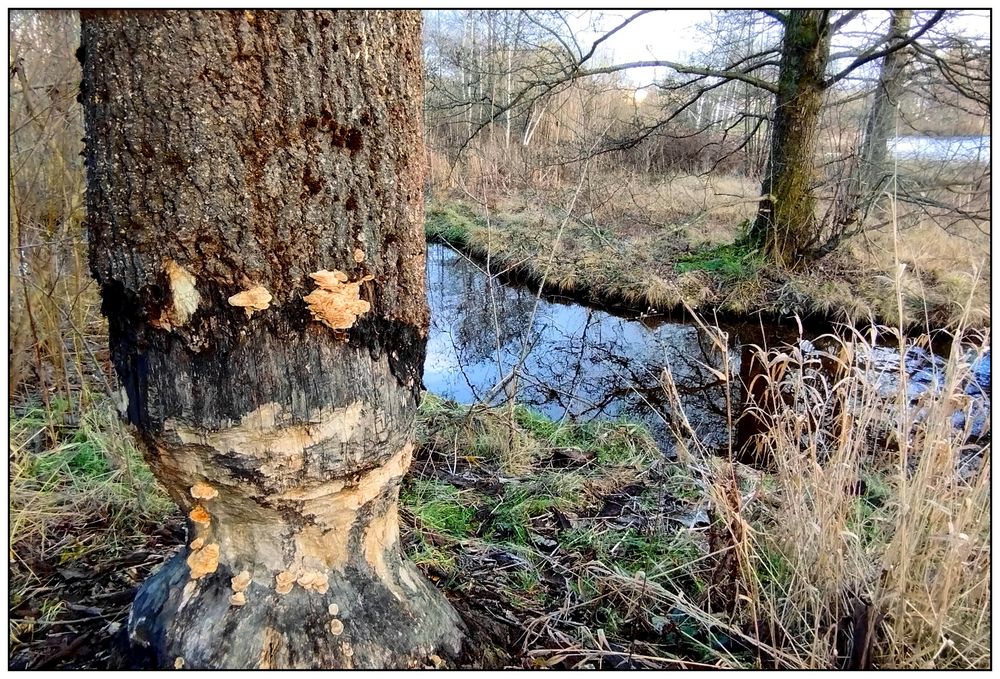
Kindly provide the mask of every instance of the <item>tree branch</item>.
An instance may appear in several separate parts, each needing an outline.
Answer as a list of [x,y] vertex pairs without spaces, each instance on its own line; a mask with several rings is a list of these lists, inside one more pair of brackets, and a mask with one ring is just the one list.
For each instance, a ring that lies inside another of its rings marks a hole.
[[913,43],[943,18],[946,10],[939,10],[925,24],[912,35],[882,49],[862,54],[840,72],[824,80],[823,87],[828,88],[845,78],[862,65],[886,56],[908,46]]
[[613,28],[595,41],[588,52],[580,57],[578,64],[581,65],[587,61],[592,57],[599,45],[627,26],[640,16],[657,10],[641,10],[626,19],[619,25]]
[[831,24],[831,32],[834,33],[840,30],[845,25],[858,16],[862,14],[862,10],[849,10],[842,16]]
[[612,73],[633,68],[662,67],[669,68],[679,73],[721,78],[725,80],[737,80],[776,94],[778,90],[776,85],[749,75],[744,71],[720,70],[708,68],[684,65],[676,62],[660,60],[650,60],[652,61],[632,62],[586,70],[577,70],[571,75],[573,79],[594,75]]

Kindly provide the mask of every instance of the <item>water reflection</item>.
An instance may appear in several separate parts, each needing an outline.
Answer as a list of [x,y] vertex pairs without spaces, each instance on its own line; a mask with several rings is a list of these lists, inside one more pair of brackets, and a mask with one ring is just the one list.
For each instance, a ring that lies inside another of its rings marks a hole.
[[[726,446],[729,433],[725,386],[712,369],[719,369],[724,360],[707,335],[694,325],[657,319],[631,320],[579,305],[542,299],[532,320],[535,294],[528,289],[491,280],[479,266],[443,245],[429,245],[427,265],[431,326],[424,380],[428,391],[464,404],[488,399],[497,402],[511,396],[554,419],[578,420],[625,418],[645,422],[665,451],[670,449],[670,410],[661,382],[662,371],[669,364],[688,420],[703,441],[712,446]],[[730,363],[735,374],[740,367],[739,337],[731,337]],[[503,382],[523,355],[524,362],[518,380]]]
[[991,156],[991,140],[990,136],[948,137],[905,136],[890,139],[888,145],[889,150],[893,157],[899,160],[939,161],[950,163],[989,163]]
[[[550,299],[538,300],[529,289],[491,279],[478,264],[442,245],[428,245],[427,271],[431,326],[423,383],[430,392],[462,403],[499,402],[511,397],[556,420],[578,421],[622,418],[645,423],[665,453],[672,449],[673,413],[661,380],[665,368],[670,367],[684,414],[702,443],[721,452],[728,448],[731,431],[739,441],[738,448],[766,430],[765,422],[745,417],[737,428],[733,426],[742,411],[745,384],[753,384],[762,366],[746,345],[774,346],[798,342],[794,326],[748,322],[722,325],[728,336],[728,357],[723,356],[706,333],[694,324],[662,318],[625,318],[577,304]],[[967,416],[973,418],[971,433],[978,437],[988,430],[989,352],[973,361],[974,380],[965,389],[974,399],[973,408],[955,422],[961,429]],[[869,354],[858,354],[871,382],[885,398],[894,393],[900,362],[896,349],[876,346]],[[940,360],[913,346],[906,352],[905,368],[911,382],[910,395],[913,400],[942,381]],[[721,375],[726,357],[733,380],[729,404]],[[751,398],[766,410],[782,406],[768,406],[756,393]],[[516,379],[510,379],[513,367],[524,361]],[[800,344],[805,354],[813,351],[813,342]]]

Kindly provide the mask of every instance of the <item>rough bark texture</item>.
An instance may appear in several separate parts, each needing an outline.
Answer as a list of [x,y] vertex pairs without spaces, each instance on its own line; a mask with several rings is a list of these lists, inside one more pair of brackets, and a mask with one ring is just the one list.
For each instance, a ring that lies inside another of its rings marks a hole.
[[815,238],[816,204],[812,189],[814,178],[814,151],[824,93],[824,76],[829,55],[831,34],[827,10],[790,10],[787,15],[779,71],[778,91],[772,133],[770,160],[762,189],[763,197],[750,235],[760,244],[771,261],[782,267],[795,267],[806,257]]
[[113,359],[128,400],[127,419],[136,426],[155,474],[189,516],[190,545],[142,586],[128,623],[129,638],[144,664],[159,667],[396,667],[425,665],[458,654],[460,621],[442,596],[400,555],[396,503],[399,481],[409,465],[414,411],[419,392],[427,332],[422,225],[420,16],[413,12],[303,11],[84,12],[80,55],[87,136],[88,210],[92,273],[101,285]]
[[[840,224],[850,225],[864,220],[885,189],[886,181],[891,174],[888,170],[888,142],[894,131],[896,108],[904,92],[903,72],[908,53],[904,48],[891,52],[883,58],[878,82],[873,94],[860,151],[846,201],[847,208],[839,219]],[[905,38],[911,23],[913,11],[905,9],[892,10],[892,17],[885,43],[891,45]]]

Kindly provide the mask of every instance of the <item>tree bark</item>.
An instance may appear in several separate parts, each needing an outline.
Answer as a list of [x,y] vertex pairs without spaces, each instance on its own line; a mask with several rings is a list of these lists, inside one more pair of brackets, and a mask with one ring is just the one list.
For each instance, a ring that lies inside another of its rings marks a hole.
[[255,11],[89,11],[82,13],[82,101],[85,108],[88,222],[92,271],[100,286],[109,327],[111,355],[127,397],[127,420],[134,425],[154,473],[188,516],[189,545],[142,585],[126,625],[136,663],[160,668],[371,667],[420,666],[458,655],[461,623],[445,600],[402,555],[398,540],[397,485],[408,466],[427,332],[422,221],[420,16],[415,12]]
[[[904,93],[903,72],[907,57],[907,50],[901,49],[891,52],[883,58],[878,82],[873,94],[857,164],[851,180],[847,200],[847,208],[837,222],[844,225],[851,225],[865,220],[881,194],[888,174],[888,140],[893,134],[896,107]],[[892,11],[889,31],[885,43],[890,45],[905,38],[910,28],[913,10],[897,9]]]
[[771,261],[781,267],[790,268],[797,266],[807,257],[814,238],[816,201],[812,189],[814,178],[814,154],[824,94],[824,76],[829,56],[831,33],[827,10],[790,10],[787,16],[780,63],[778,89],[772,134],[770,158],[762,187],[762,199],[750,235],[762,248]]

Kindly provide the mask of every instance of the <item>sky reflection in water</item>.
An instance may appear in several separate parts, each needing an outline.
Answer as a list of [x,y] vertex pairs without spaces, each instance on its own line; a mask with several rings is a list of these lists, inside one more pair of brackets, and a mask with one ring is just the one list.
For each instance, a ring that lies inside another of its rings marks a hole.
[[[664,367],[670,365],[688,418],[700,437],[709,444],[725,446],[728,429],[724,387],[706,366],[719,367],[723,359],[708,337],[694,325],[657,319],[631,320],[576,304],[541,300],[529,329],[536,294],[525,288],[492,282],[478,266],[444,245],[430,244],[428,250],[427,268],[431,326],[423,383],[430,392],[466,404],[482,400],[518,361],[525,340],[531,344],[516,391],[516,400],[552,418],[573,421],[622,418],[647,424],[664,450],[670,449],[670,409],[660,380]],[[729,359],[734,373],[739,373],[740,351],[731,348]],[[493,401],[505,400],[503,391]]]

